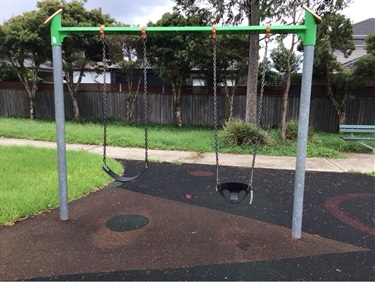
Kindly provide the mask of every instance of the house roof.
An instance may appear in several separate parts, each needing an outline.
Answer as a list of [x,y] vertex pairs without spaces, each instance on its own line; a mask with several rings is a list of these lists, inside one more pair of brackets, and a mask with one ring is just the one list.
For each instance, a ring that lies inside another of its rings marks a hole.
[[375,33],[375,18],[370,18],[354,24],[353,25],[353,36],[357,36],[361,35],[365,37],[366,36],[371,33]]
[[375,33],[375,18],[371,18],[364,20],[357,23],[353,24],[353,38],[356,48],[348,58],[345,58],[343,54],[339,51],[335,51],[335,54],[338,60],[342,65],[344,67],[349,67],[355,63],[359,59],[367,54],[364,45],[365,45],[364,40],[367,35],[371,33]]
[[366,51],[363,46],[356,46],[356,48],[349,57],[345,58],[342,52],[338,51],[335,51],[335,54],[338,60],[344,68],[345,67],[349,67],[353,64],[360,58],[366,55],[367,54]]

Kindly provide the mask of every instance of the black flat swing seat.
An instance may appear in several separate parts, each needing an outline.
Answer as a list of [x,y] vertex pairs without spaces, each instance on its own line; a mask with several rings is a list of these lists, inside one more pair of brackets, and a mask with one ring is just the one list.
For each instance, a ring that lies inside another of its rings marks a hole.
[[231,204],[237,204],[241,202],[246,198],[250,191],[250,188],[248,183],[235,182],[225,182],[223,183],[219,183],[217,186],[217,190],[226,201]]
[[119,182],[129,182],[133,181],[139,177],[147,168],[147,164],[145,167],[139,174],[134,176],[130,177],[121,176],[112,171],[109,167],[104,164],[103,165],[103,170],[110,176],[114,179]]

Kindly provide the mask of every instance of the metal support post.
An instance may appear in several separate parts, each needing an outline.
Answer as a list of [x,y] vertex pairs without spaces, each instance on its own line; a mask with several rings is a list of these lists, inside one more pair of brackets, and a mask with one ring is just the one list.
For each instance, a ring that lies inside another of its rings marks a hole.
[[295,174],[294,197],[292,227],[292,238],[301,238],[302,221],[304,192],[305,178],[306,156],[309,121],[310,104],[311,94],[312,75],[314,52],[314,46],[304,46],[304,54],[303,69],[301,91],[299,114],[298,131],[297,150],[296,167]]
[[68,199],[67,176],[66,153],[65,128],[65,114],[64,99],[63,82],[62,59],[62,46],[52,46],[53,64],[54,88],[55,113],[56,127],[57,150],[58,170],[58,181],[59,195],[60,217],[61,220],[69,220],[68,209]]

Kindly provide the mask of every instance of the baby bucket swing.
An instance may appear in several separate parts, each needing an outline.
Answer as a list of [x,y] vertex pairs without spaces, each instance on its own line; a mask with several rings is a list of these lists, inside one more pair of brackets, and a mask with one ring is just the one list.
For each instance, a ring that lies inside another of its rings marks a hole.
[[[266,68],[263,68],[261,79],[260,93],[259,96],[255,136],[253,144],[253,151],[252,162],[250,172],[250,179],[248,183],[231,181],[222,183],[219,172],[219,148],[218,143],[217,98],[217,86],[216,63],[217,52],[216,31],[216,27],[213,26],[212,34],[213,50],[213,81],[214,89],[213,87],[214,105],[214,142],[216,161],[216,190],[229,204],[237,204],[241,202],[250,194],[250,204],[252,204],[253,198],[253,184],[255,164],[259,140],[259,132],[263,98],[265,82],[265,72]],[[268,45],[269,40],[270,25],[267,25],[266,29],[265,42],[264,63],[267,59]]]

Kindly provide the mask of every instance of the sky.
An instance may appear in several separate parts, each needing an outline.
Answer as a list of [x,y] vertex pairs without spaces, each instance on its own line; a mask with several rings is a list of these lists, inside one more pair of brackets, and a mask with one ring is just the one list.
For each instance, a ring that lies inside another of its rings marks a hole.
[[[117,21],[127,24],[136,25],[145,25],[150,21],[155,22],[160,19],[163,14],[167,12],[171,12],[174,2],[170,0],[88,0],[84,7],[88,10],[100,7],[102,8],[103,13],[108,14]],[[13,16],[19,15],[24,12],[37,9],[36,4],[39,0],[0,0],[0,23],[2,23]]]
[[[156,22],[165,12],[171,12],[174,4],[173,0],[88,0],[85,6],[88,10],[99,7],[102,7],[103,13],[106,13],[120,22],[133,25],[146,25],[149,21]],[[7,20],[13,16],[21,15],[23,12],[35,10],[38,0],[0,0],[0,24]],[[342,13],[351,19],[352,23],[356,23],[366,19],[375,17],[375,0],[354,0],[350,7],[344,10]]]

